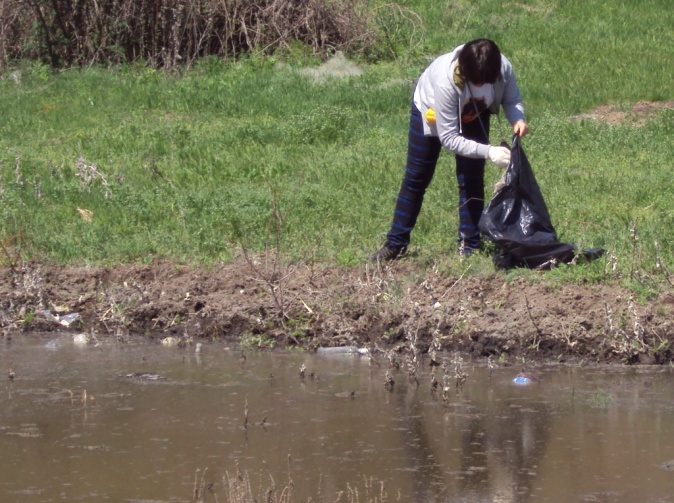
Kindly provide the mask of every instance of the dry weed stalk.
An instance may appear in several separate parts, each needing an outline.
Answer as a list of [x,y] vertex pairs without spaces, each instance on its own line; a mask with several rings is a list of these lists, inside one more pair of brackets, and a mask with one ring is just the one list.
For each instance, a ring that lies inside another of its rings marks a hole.
[[205,479],[206,473],[209,468],[205,468],[199,477],[200,469],[195,470],[193,493],[193,499],[195,503],[204,503],[206,500],[206,495],[207,485]]
[[[407,364],[409,381],[417,383],[416,384],[418,388],[420,385],[417,375],[420,363],[420,351],[417,344],[419,331],[421,320],[419,308],[417,304],[414,304],[413,308],[415,316],[405,324],[404,330],[406,339],[409,345],[409,354]],[[410,328],[412,324],[414,324],[414,328]]]
[[[429,347],[430,365],[431,367],[440,366],[438,354],[441,350],[444,336],[441,331],[441,327],[446,321],[448,305],[437,316],[435,319],[435,326],[431,334],[431,341]],[[438,309],[442,306],[438,300],[433,307]]]
[[458,279],[438,298],[438,301],[441,301],[454,287],[458,285],[465,276],[470,270],[472,268],[472,264],[470,264]]
[[366,277],[366,286],[374,288],[375,293],[371,301],[375,302],[381,300],[387,302],[395,297],[392,287],[395,280],[391,268],[378,263],[377,263],[372,271],[370,269],[371,264],[368,262],[365,267]]
[[384,386],[388,391],[392,391],[395,383],[395,381],[391,373],[387,370],[385,374]]
[[451,387],[451,377],[448,362],[444,362],[441,367],[443,371],[442,382],[442,391],[441,395],[444,404],[448,404],[451,397],[450,393],[452,388]]
[[633,281],[635,272],[636,263],[638,248],[638,242],[639,238],[638,229],[638,220],[639,219],[635,218],[630,226],[630,235],[632,242],[632,253],[630,269],[630,281]]
[[79,404],[86,408],[89,402],[95,402],[95,399],[93,395],[88,395],[86,389],[83,389],[80,395],[80,399],[76,401],[75,393],[71,389],[67,389],[63,391],[67,394],[70,401],[71,406],[74,407]]
[[[366,503],[385,503],[389,501],[384,482],[380,481],[378,489],[373,478],[364,477],[364,493],[362,501]],[[360,492],[357,486],[352,486],[347,483],[347,503],[358,503],[361,501]],[[340,492],[334,503],[340,502],[344,493]],[[400,501],[400,495],[399,493],[397,501]]]
[[238,239],[244,258],[255,275],[252,279],[265,285],[270,294],[282,323],[290,318],[289,313],[291,308],[300,296],[299,292],[289,301],[287,294],[286,282],[296,271],[299,265],[289,266],[286,271],[282,266],[282,247],[285,222],[286,215],[290,213],[296,200],[300,185],[299,183],[294,187],[289,202],[285,208],[281,208],[282,187],[278,180],[264,178],[270,195],[272,207],[267,223],[266,246],[267,252],[264,256],[265,263],[264,267],[256,260],[250,256],[245,239],[245,232],[241,229],[237,228]]
[[405,41],[405,49],[411,52],[415,49],[420,46],[423,41],[424,29],[424,24],[421,16],[409,8],[401,6],[397,3],[390,2],[378,6],[374,10],[374,15],[377,27],[381,33],[383,41],[390,57],[397,57],[399,50],[397,46],[400,45]]
[[609,269],[612,274],[616,274],[618,267],[618,260],[613,252],[608,252],[608,259],[605,264],[604,271],[604,276],[608,275]]
[[[3,243],[1,247],[4,254],[8,261],[11,274],[11,281],[18,294],[23,298],[21,301],[20,316],[24,316],[27,310],[37,311],[44,308],[46,304],[43,289],[44,286],[41,274],[41,268],[39,265],[27,263],[19,258],[19,251],[14,257]],[[13,308],[13,303],[10,298],[10,307]]]
[[14,172],[15,176],[15,182],[17,186],[22,187],[23,187],[23,177],[21,167],[21,163],[22,155],[20,151],[16,154],[15,161],[15,168]]
[[526,310],[529,318],[537,332],[537,336],[534,336],[534,339],[532,343],[532,347],[533,347],[538,351],[540,343],[543,337],[543,333],[536,322],[532,314],[531,310],[531,306],[526,292],[524,292]]
[[628,309],[632,318],[633,324],[633,337],[643,346],[645,346],[644,339],[645,330],[639,321],[639,317],[635,306],[632,298],[630,297],[628,300]]
[[95,164],[89,162],[81,156],[76,161],[75,165],[77,171],[75,175],[81,179],[80,184],[81,188],[87,188],[88,191],[95,180],[99,180],[104,190],[104,196],[107,200],[112,194],[112,193],[106,178],[98,169]]
[[[223,482],[227,489],[227,501],[233,503],[247,503],[255,501],[254,494],[251,486],[250,479],[247,473],[241,473],[237,464],[237,470],[235,476],[231,476],[228,471],[223,478]],[[275,501],[267,499],[266,501]]]
[[670,285],[674,284],[672,281],[671,275],[668,269],[664,265],[660,253],[660,247],[657,239],[654,244],[656,255],[656,270],[665,277],[665,278]]
[[[562,325],[564,339],[568,347],[572,349],[578,344],[578,340],[572,340],[573,333],[571,325],[567,325],[561,320],[561,327]],[[579,331],[582,333],[587,334],[587,329],[581,325],[579,325]]]
[[[11,318],[8,312],[0,305],[0,335],[10,341],[12,332],[18,329],[17,325]],[[10,301],[9,309],[11,310],[14,307]]]
[[441,350],[442,346],[441,340],[442,336],[439,327],[444,319],[440,316],[437,320],[436,326],[431,335],[431,342],[429,348],[430,363],[431,367],[439,366],[438,359],[438,352]]
[[434,398],[436,396],[439,383],[435,375],[435,371],[434,368],[431,372],[431,383],[430,381],[431,394]]
[[[121,287],[115,286],[111,289],[108,289],[101,279],[99,280],[97,288],[102,296],[101,301],[109,306],[106,310],[97,313],[98,320],[105,328],[108,334],[113,335],[119,342],[127,342],[130,333],[129,326],[132,321],[128,319],[127,314],[132,308],[140,303],[144,303],[147,299],[146,294],[140,286],[134,281],[129,282],[125,281]],[[154,328],[155,328],[161,319],[157,317]]]
[[[251,256],[245,245],[242,245],[242,252],[246,262],[254,273],[254,277],[248,279],[263,284],[269,293],[276,308],[279,317],[284,321],[289,319],[289,306],[293,303],[286,301],[286,281],[295,271],[296,267],[290,267],[288,271],[282,271],[280,263],[281,259],[279,249],[275,248],[273,253],[274,257],[270,258],[268,252],[265,256],[265,264],[263,267],[259,261]],[[300,296],[298,295],[292,300],[295,300]]]
[[487,359],[488,375],[488,376],[491,380],[493,370],[497,368],[498,366],[493,360],[493,356],[490,354]]
[[395,356],[393,351],[383,349],[375,342],[372,348],[369,349],[370,366],[374,366],[381,367],[382,365],[376,356],[377,354],[381,354],[388,359],[390,364],[393,369],[399,369],[399,362],[397,366],[394,364],[395,360]]
[[[204,0],[197,2],[186,0],[99,0],[92,2],[73,0],[27,0],[0,0],[0,66],[12,60],[22,58],[49,61],[52,66],[87,66],[99,63],[114,64],[144,60],[157,67],[172,68],[185,64],[189,65],[197,59],[209,55],[226,58],[256,51],[271,52],[278,47],[290,47],[293,40],[299,40],[312,49],[313,53],[325,56],[338,48],[353,53],[366,50],[374,44],[376,37],[363,0]],[[411,12],[405,11],[408,18]]]
[[455,385],[457,393],[463,386],[466,380],[468,375],[463,369],[463,359],[459,353],[455,353],[452,362],[454,366]]
[[630,333],[614,320],[613,311],[608,302],[604,299],[606,317],[607,331],[609,335],[609,344],[615,353],[630,358],[649,348],[644,339],[645,331],[639,320],[638,314],[634,305],[633,301],[630,297],[628,300],[628,310],[633,323],[633,329]]
[[[256,502],[273,503],[292,503],[293,499],[294,483],[290,474],[291,456],[288,454],[288,479],[284,487],[279,490],[271,474],[269,474],[270,486],[264,489],[261,475],[257,495],[253,490],[249,474],[240,470],[238,462],[236,462],[236,473],[232,476],[228,471],[223,477],[223,485],[226,491],[225,498],[226,503],[252,503]],[[384,482],[375,480],[371,477],[363,477],[363,491],[358,486],[347,483],[347,490],[338,493],[333,503],[342,502],[345,495],[347,503],[357,503],[361,501],[365,503],[388,503],[389,499]],[[196,469],[193,486],[193,502],[198,503],[205,503],[207,493],[212,492],[216,503],[219,499],[213,490],[213,483],[206,483],[206,470]],[[318,487],[318,501],[325,501],[322,494],[322,475]],[[401,495],[399,491],[396,501],[401,501]],[[309,497],[308,502],[315,501]]]
[[245,396],[244,409],[244,429],[247,429],[248,425],[249,417],[248,398],[248,395]]

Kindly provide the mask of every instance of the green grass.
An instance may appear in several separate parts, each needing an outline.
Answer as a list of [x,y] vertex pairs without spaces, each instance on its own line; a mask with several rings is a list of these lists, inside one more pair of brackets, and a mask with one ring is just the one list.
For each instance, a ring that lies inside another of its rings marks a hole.
[[[396,61],[362,64],[363,75],[317,83],[297,70],[315,61],[257,57],[229,63],[206,59],[182,75],[169,75],[141,65],[110,69],[69,70],[55,73],[40,64],[23,62],[4,72],[0,84],[0,237],[7,251],[20,252],[23,258],[66,263],[115,263],[165,257],[182,261],[206,262],[233,259],[243,245],[257,252],[274,246],[279,223],[282,253],[290,259],[317,259],[348,265],[357,264],[384,241],[403,171],[410,99],[414,80],[431,58],[479,35],[494,38],[515,65],[532,131],[523,144],[537,176],[561,240],[609,250],[622,277],[638,283],[656,271],[656,240],[662,262],[674,269],[674,193],[671,182],[674,110],[660,110],[641,127],[569,120],[571,116],[605,103],[628,107],[641,100],[673,100],[674,15],[668,1],[533,1],[505,4],[491,0],[478,2],[400,2],[420,15],[425,27],[417,45],[400,36]],[[443,153],[412,240],[420,260],[454,254],[457,221],[455,176],[451,155]],[[555,274],[579,281],[599,281],[613,274],[608,260]],[[510,129],[503,118],[492,123],[492,141],[510,139]],[[92,222],[83,221],[77,208],[94,212]],[[500,176],[491,164],[487,170],[487,184]]]

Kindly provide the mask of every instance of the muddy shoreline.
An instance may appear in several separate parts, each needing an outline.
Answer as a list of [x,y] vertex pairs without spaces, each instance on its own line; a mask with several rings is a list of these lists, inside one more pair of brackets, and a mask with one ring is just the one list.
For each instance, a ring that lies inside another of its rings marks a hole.
[[[598,284],[582,286],[521,279],[506,280],[504,275],[448,277],[404,259],[384,268],[365,266],[350,268],[312,266],[305,263],[279,268],[269,259],[241,260],[202,270],[161,260],[148,264],[111,267],[58,267],[28,263],[0,269],[0,324],[3,338],[17,337],[29,332],[83,332],[98,338],[114,338],[122,342],[131,337],[147,337],[159,343],[168,336],[178,339],[178,346],[195,344],[199,339],[241,344],[246,348],[266,350],[299,347],[311,351],[318,347],[353,345],[401,355],[459,351],[474,359],[498,358],[531,362],[568,362],[672,365],[674,293],[664,292],[647,303],[637,303],[630,292],[614,285]],[[57,321],[64,315],[77,313],[80,317],[68,326]]]

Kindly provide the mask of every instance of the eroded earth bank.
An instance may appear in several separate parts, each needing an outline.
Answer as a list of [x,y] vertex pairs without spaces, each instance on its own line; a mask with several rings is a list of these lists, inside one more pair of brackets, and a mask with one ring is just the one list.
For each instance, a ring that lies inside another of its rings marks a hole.
[[599,283],[582,286],[521,277],[509,279],[500,274],[451,277],[406,260],[381,268],[366,266],[349,268],[297,265],[281,269],[265,259],[241,260],[205,270],[166,262],[105,268],[77,267],[52,267],[28,263],[0,269],[0,322],[5,340],[28,333],[60,332],[89,335],[93,340],[112,337],[122,342],[131,337],[147,337],[158,343],[169,336],[180,347],[188,347],[200,340],[239,344],[245,348],[276,349],[296,346],[311,351],[320,346],[354,345],[406,357],[415,354],[424,358],[434,358],[435,353],[459,351],[470,357],[527,362],[543,361],[672,365],[674,293],[667,291],[644,303],[622,288]]

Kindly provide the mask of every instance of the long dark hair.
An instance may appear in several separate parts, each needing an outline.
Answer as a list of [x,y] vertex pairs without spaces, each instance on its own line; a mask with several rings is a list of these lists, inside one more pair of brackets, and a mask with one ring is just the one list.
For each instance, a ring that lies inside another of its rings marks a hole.
[[471,41],[465,44],[459,55],[458,62],[462,77],[467,81],[475,84],[482,83],[494,84],[499,77],[501,72],[501,53],[496,43],[491,40],[482,38]]

